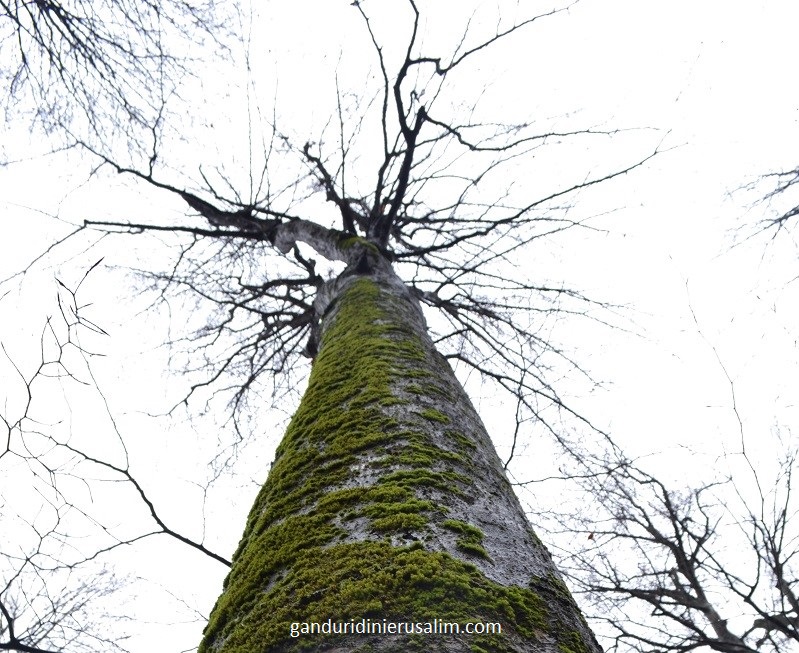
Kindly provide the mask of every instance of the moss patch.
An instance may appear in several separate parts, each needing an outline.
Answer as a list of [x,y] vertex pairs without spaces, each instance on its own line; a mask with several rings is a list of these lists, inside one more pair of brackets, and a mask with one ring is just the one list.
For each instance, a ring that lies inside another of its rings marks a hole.
[[[257,653],[269,651],[292,651],[330,641],[330,636],[309,636],[293,639],[289,635],[291,622],[362,619],[408,621],[431,621],[435,618],[461,624],[477,621],[500,622],[504,629],[537,641],[548,629],[548,610],[535,592],[516,587],[504,587],[487,580],[477,568],[441,552],[429,552],[418,547],[394,547],[384,542],[361,542],[307,550],[298,557],[290,571],[270,589],[269,599],[253,603],[242,621],[228,633],[222,651],[239,653]],[[505,634],[479,637],[490,651],[507,650]]]
[[427,408],[419,413],[421,417],[422,417],[430,421],[437,422],[443,424],[447,424],[451,421],[449,417],[441,412],[433,408]]
[[379,255],[379,250],[377,246],[364,237],[359,236],[355,236],[342,232],[338,239],[338,246],[343,250],[348,250],[354,247],[359,246],[364,248],[371,253],[375,255]]
[[460,535],[457,542],[458,549],[469,554],[488,559],[488,554],[482,545],[483,535],[482,530],[464,521],[452,519],[447,519],[442,522],[442,526]]

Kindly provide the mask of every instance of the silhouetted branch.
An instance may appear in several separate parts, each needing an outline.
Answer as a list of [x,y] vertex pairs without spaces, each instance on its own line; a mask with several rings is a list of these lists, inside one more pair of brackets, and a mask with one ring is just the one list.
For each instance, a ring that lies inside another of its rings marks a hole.
[[[154,502],[129,468],[127,448],[118,430],[116,434],[124,462],[123,466],[93,455],[47,431],[47,425],[37,418],[42,384],[53,377],[63,383],[73,381],[85,387],[96,386],[89,359],[99,354],[92,342],[109,335],[88,313],[90,305],[78,299],[85,283],[102,262],[102,258],[89,267],[75,285],[58,280],[58,315],[48,318],[40,338],[40,360],[31,373],[16,363],[3,344],[3,351],[16,376],[18,401],[5,404],[0,419],[2,432],[1,473],[15,476],[14,497],[0,497],[5,503],[0,526],[0,538],[29,531],[28,544],[2,541],[0,550],[0,650],[46,652],[124,651],[118,631],[110,632],[107,623],[92,616],[97,602],[122,588],[124,584],[109,574],[95,572],[92,563],[105,554],[155,535],[165,535],[229,567],[231,562],[165,524]],[[77,479],[91,494],[107,483],[128,485],[157,528],[131,536],[117,536],[109,527],[98,523],[73,489],[71,479]],[[23,512],[14,517],[16,501],[21,493],[26,498],[19,508],[31,502],[31,495],[40,497],[41,507],[32,517]],[[84,545],[71,535],[77,528],[85,534],[95,529],[95,537]],[[80,469],[86,463],[112,473],[97,476]]]

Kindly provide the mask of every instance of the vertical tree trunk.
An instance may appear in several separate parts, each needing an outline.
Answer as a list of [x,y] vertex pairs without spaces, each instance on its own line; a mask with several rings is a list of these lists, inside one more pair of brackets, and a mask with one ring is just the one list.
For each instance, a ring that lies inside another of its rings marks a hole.
[[[277,451],[271,472],[255,503],[222,593],[211,615],[199,652],[254,653],[281,651],[452,651],[590,653],[601,651],[543,546],[528,524],[479,417],[445,359],[434,349],[419,304],[384,260],[380,265],[350,268],[320,295],[321,341],[305,395]],[[501,633],[467,634],[465,625],[478,622],[501,623]],[[306,634],[306,622],[322,623],[323,634]],[[446,632],[447,624],[459,624],[461,633]]]

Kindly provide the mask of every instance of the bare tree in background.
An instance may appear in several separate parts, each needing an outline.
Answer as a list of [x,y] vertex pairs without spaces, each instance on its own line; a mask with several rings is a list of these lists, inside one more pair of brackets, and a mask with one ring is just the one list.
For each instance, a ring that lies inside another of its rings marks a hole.
[[773,182],[773,189],[766,194],[762,201],[770,207],[774,206],[774,216],[763,220],[760,224],[763,231],[773,230],[775,235],[785,229],[789,229],[793,219],[799,216],[799,203],[796,203],[796,192],[799,187],[799,167],[791,170],[766,174],[763,181]]
[[[4,563],[13,563],[16,573],[8,577],[0,595],[0,650],[24,653],[39,653],[113,651],[126,651],[118,630],[109,633],[109,621],[123,621],[127,618],[113,609],[120,590],[125,583],[101,568],[93,574],[70,574],[68,570],[55,571],[51,568],[38,566],[45,554],[37,548],[23,555],[3,554]],[[44,544],[53,533],[46,533],[41,535],[40,544]]]
[[[83,328],[97,330],[97,326],[79,317],[76,304],[61,304],[61,312],[47,321],[40,338],[40,360],[28,377],[16,365],[3,344],[3,412],[0,416],[1,459],[3,467],[3,482],[0,491],[0,649],[28,653],[53,653],[57,651],[124,651],[120,643],[109,639],[107,621],[99,615],[109,610],[111,603],[104,605],[120,587],[119,581],[96,564],[88,574],[81,573],[90,561],[80,556],[78,534],[81,530],[73,513],[81,511],[71,504],[60,481],[76,471],[73,460],[66,458],[58,440],[45,435],[47,425],[36,420],[34,406],[43,380],[75,378],[67,366],[74,367],[73,354],[81,352],[78,331]],[[26,509],[31,499],[28,491],[43,499],[31,514]]]
[[[503,635],[425,639],[426,650],[591,651],[600,650],[546,551],[526,521],[487,434],[448,362],[475,373],[512,397],[521,410],[558,434],[551,414],[566,413],[583,420],[559,399],[549,366],[581,373],[580,367],[546,337],[552,315],[587,315],[594,303],[559,283],[531,279],[519,264],[535,244],[585,223],[572,215],[571,198],[640,166],[650,155],[619,166],[589,160],[563,178],[550,176],[544,157],[577,139],[607,139],[617,132],[585,126],[574,129],[480,117],[478,107],[453,98],[454,90],[480,59],[531,33],[538,20],[561,12],[521,15],[519,6],[481,30],[467,23],[450,49],[441,54],[428,42],[420,2],[392,3],[404,11],[401,23],[381,21],[382,11],[358,2],[341,9],[360,20],[360,33],[370,45],[377,74],[360,96],[336,90],[336,113],[324,133],[298,140],[276,118],[248,126],[255,137],[247,172],[237,176],[214,162],[198,161],[198,175],[165,159],[179,124],[149,123],[148,139],[119,154],[93,138],[70,137],[104,167],[182,200],[192,212],[174,220],[85,220],[80,235],[161,235],[178,251],[168,271],[144,272],[167,301],[175,293],[194,298],[209,321],[184,339],[188,372],[205,375],[188,391],[185,402],[215,393],[229,398],[240,438],[239,415],[258,410],[248,401],[312,358],[310,383],[253,510],[201,648],[208,651],[288,650],[330,646],[330,637],[312,641],[292,638],[288,625],[294,621],[362,618],[429,621],[439,616],[455,622],[482,620],[503,623]],[[169,530],[124,460],[117,464],[64,441],[56,447],[99,469],[138,494],[161,532],[213,557],[205,546]],[[334,639],[340,647],[371,646],[371,650],[407,649],[420,643],[415,635],[361,638],[349,633]],[[156,115],[168,115],[169,94],[161,95]]]
[[[96,562],[97,555],[156,533],[168,531],[124,460],[114,463],[95,461],[76,450],[69,436],[55,435],[42,401],[54,384],[92,385],[92,377],[80,336],[103,331],[86,317],[86,306],[79,306],[74,292],[61,283],[58,308],[41,331],[39,361],[32,369],[16,366],[17,353],[3,350],[3,405],[0,425],[1,457],[9,492],[1,495],[0,542],[0,649],[33,653],[55,651],[125,651],[118,625],[126,621],[115,606],[126,584]],[[108,3],[37,0],[33,2],[0,2],[0,82],[6,126],[28,123],[48,150],[72,146],[76,136],[91,143],[140,138],[142,128],[152,132],[163,118],[159,110],[193,68],[189,45],[221,44],[220,16],[213,2],[118,2]],[[93,503],[79,500],[78,484],[87,488],[97,475],[92,466],[129,483],[151,515],[155,528],[124,537],[109,534],[85,509]],[[100,536],[88,549],[81,544],[91,531]],[[1,138],[3,149],[11,139]]]
[[155,3],[130,0],[101,3],[85,0],[65,1],[37,0],[29,2],[1,0],[0,7],[0,83],[3,93],[6,121],[25,116],[62,144],[68,141],[63,131],[87,138],[109,138],[112,132],[120,131],[128,138],[141,138],[141,128],[151,129],[162,119],[158,112],[165,99],[175,92],[181,78],[192,73],[188,44],[207,45],[220,30],[219,13],[213,1],[173,0]]
[[[692,306],[688,305],[699,335],[709,345],[729,386],[730,410],[735,419],[737,448],[708,459],[701,483],[685,484],[663,479],[675,475],[658,456],[633,460],[607,437],[604,450],[579,446],[565,452],[570,462],[563,466],[561,478],[552,478],[568,487],[557,507],[547,515],[553,529],[569,544],[555,555],[560,567],[587,604],[589,618],[612,652],[625,653],[716,651],[727,653],[772,653],[799,650],[799,523],[794,481],[799,452],[789,430],[758,438],[760,458],[749,444],[732,378],[713,343],[704,335]],[[676,461],[700,456],[688,448],[675,451]],[[571,494],[576,509],[566,510]]]
[[[588,610],[599,631],[613,643],[611,651],[641,653],[703,651],[733,653],[782,652],[799,648],[799,530],[793,476],[797,468],[797,448],[789,433],[785,438],[779,431],[770,440],[772,454],[758,461],[749,448],[736,397],[735,386],[714,345],[708,342],[729,384],[732,413],[737,423],[739,449],[710,460],[702,483],[685,486],[663,480],[666,472],[652,473],[653,462],[631,460],[608,439],[606,452],[598,455],[580,447],[568,452],[573,464],[564,466],[564,481],[576,488],[578,510],[565,511],[562,504],[550,517],[570,544],[556,556],[563,570],[592,607]],[[689,450],[681,450],[677,456],[697,456]]]
[[792,476],[796,466],[796,451],[790,450],[781,454],[776,480],[752,471],[757,488],[754,501],[741,491],[742,479],[724,479],[685,489],[663,482],[640,465],[620,457],[590,460],[579,479],[591,506],[569,521],[559,514],[558,520],[578,545],[558,557],[562,568],[591,607],[587,608],[600,632],[614,642],[610,650],[649,653],[660,651],[717,651],[731,653],[794,651],[799,644],[799,607],[795,558],[797,554],[796,509]]
[[[103,555],[154,536],[166,536],[229,567],[230,562],[166,525],[134,472],[119,432],[111,447],[116,455],[101,460],[84,452],[84,439],[52,422],[53,382],[63,388],[72,385],[98,392],[92,369],[92,358],[103,355],[101,342],[109,336],[90,318],[91,304],[82,302],[82,288],[92,272],[102,263],[98,260],[75,285],[58,282],[57,311],[46,321],[39,338],[39,360],[20,368],[3,344],[3,410],[0,414],[0,464],[4,471],[0,502],[0,649],[28,653],[103,651],[126,651],[124,633],[129,621],[123,607],[130,579],[117,577],[101,563]],[[106,483],[101,491],[110,501],[131,506],[138,502],[142,514],[129,513],[125,528],[115,528],[97,521],[94,483],[101,479]],[[108,486],[124,487],[121,495]],[[69,392],[67,402],[77,396]]]

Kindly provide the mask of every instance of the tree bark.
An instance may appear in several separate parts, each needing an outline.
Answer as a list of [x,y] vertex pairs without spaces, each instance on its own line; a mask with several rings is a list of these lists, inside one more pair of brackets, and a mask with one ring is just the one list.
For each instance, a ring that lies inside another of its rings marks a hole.
[[[375,248],[366,244],[362,250],[369,254],[319,291],[320,341],[307,390],[278,450],[270,473],[254,505],[222,593],[206,627],[200,653],[258,653],[290,651],[367,652],[400,651],[594,653],[601,651],[545,549],[530,527],[480,419],[450,367],[431,342],[419,303]],[[466,623],[501,623],[501,633],[466,634]],[[309,621],[342,632],[305,634],[302,629]],[[459,624],[460,633],[441,633],[443,622]],[[389,622],[400,622],[401,632],[391,633]]]

